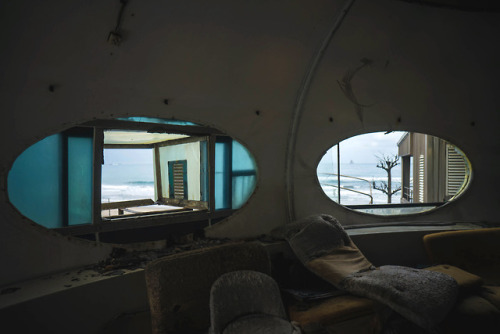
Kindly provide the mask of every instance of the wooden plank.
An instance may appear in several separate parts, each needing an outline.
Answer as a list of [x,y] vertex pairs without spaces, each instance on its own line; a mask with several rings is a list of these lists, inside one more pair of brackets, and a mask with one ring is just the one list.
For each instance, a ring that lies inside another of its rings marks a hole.
[[101,210],[117,209],[130,208],[128,207],[140,206],[151,205],[155,202],[151,199],[139,199],[137,200],[133,200],[116,202],[104,203],[101,204]]
[[207,140],[208,136],[193,136],[191,137],[190,137],[175,139],[165,141],[156,143],[161,147],[165,147],[168,146],[185,144],[198,142],[202,141]]
[[161,214],[167,214],[167,215],[175,213],[186,212],[192,212],[194,209],[186,208],[161,208],[161,206],[157,209],[153,210],[149,210],[143,207],[136,207],[120,209],[118,210],[123,210],[122,214],[108,216],[107,218],[111,219],[116,218],[122,218],[123,216],[132,217],[145,216]]
[[152,149],[154,146],[154,144],[105,144],[102,146],[106,149]]
[[64,235],[71,235],[75,236],[95,233],[96,232],[107,232],[132,229],[135,228],[143,228],[173,225],[194,222],[200,222],[207,221],[207,226],[209,220],[214,219],[224,218],[229,216],[235,212],[235,210],[219,210],[214,212],[202,211],[195,211],[176,213],[169,215],[162,213],[157,215],[134,217],[120,216],[124,218],[111,219],[94,225],[79,225],[64,227],[55,229],[53,230]]
[[163,204],[182,207],[190,208],[195,209],[208,209],[208,203],[203,201],[185,200],[187,199],[181,198],[162,198],[161,201]]

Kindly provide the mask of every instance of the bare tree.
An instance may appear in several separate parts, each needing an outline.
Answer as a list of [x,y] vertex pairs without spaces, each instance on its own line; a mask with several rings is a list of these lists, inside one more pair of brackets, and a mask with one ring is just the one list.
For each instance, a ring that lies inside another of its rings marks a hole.
[[393,168],[399,164],[399,157],[396,155],[392,156],[386,155],[376,156],[378,160],[377,167],[383,169],[387,172],[387,181],[381,181],[378,185],[374,180],[372,183],[374,189],[381,191],[387,195],[388,199],[387,203],[391,203],[391,199],[392,195],[401,190],[401,186],[398,186],[396,189],[392,190],[391,172],[392,168]]

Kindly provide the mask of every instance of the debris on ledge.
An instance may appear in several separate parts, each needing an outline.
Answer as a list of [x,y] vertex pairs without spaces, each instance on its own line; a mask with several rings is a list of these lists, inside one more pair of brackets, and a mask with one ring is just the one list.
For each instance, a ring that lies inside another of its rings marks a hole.
[[152,250],[131,250],[124,247],[114,247],[109,257],[105,260],[85,268],[93,270],[104,276],[112,276],[125,274],[124,269],[130,270],[143,269],[150,262],[159,258],[166,256],[188,251],[198,249],[220,245],[229,242],[229,239],[213,239],[199,238],[195,240],[192,235],[185,235],[182,239],[176,240],[171,246]]

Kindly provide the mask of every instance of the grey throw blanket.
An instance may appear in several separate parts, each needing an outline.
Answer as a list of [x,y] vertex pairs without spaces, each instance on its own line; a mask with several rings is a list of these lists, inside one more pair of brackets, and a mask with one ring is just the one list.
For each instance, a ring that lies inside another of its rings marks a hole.
[[441,273],[398,266],[383,266],[376,268],[366,259],[353,242],[336,219],[328,215],[319,215],[309,217],[296,223],[285,225],[273,231],[273,236],[285,238],[298,258],[309,270],[333,284],[338,288],[349,292],[355,295],[367,297],[378,301],[386,305],[407,319],[427,330],[432,331],[443,320],[454,305],[458,291],[458,285],[452,277]]

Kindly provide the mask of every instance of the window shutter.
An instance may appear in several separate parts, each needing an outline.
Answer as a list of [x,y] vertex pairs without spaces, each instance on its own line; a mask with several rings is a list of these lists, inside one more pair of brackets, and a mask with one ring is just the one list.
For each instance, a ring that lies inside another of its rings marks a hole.
[[169,172],[169,180],[170,198],[181,199],[187,199],[187,160],[181,160],[179,161],[172,161],[168,162]]
[[447,160],[446,161],[446,196],[453,196],[457,194],[460,190],[464,182],[466,175],[467,170],[466,163],[462,155],[458,151],[454,145],[447,144],[446,149]]
[[418,172],[419,173],[418,177],[419,185],[419,201],[420,203],[424,203],[424,187],[425,181],[424,183],[425,177],[425,160],[424,155],[420,155],[419,157],[419,161]]

